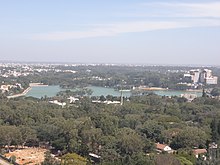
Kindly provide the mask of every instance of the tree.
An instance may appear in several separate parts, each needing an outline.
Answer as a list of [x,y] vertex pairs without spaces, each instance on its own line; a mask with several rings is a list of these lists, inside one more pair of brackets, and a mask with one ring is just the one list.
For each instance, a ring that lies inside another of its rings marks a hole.
[[72,164],[77,165],[86,165],[88,161],[87,159],[77,154],[74,153],[70,154],[71,153],[67,154],[63,156],[62,155],[61,161],[61,165],[74,165]]
[[2,146],[7,145],[8,147],[12,144],[17,145],[21,144],[21,140],[22,136],[19,130],[20,129],[15,126],[0,126],[0,142]]
[[50,152],[48,151],[46,152],[45,153],[45,159],[43,163],[41,164],[44,165],[60,165],[60,161],[57,160],[53,157],[52,157]]
[[188,148],[196,147],[204,147],[206,146],[206,142],[209,138],[209,136],[202,130],[198,128],[194,127],[187,127],[181,131],[174,139],[171,144],[171,147],[175,149],[184,148],[190,147]]
[[220,96],[220,88],[213,88],[211,92],[209,93],[213,96]]
[[93,152],[97,150],[98,150],[99,146],[99,142],[102,135],[102,130],[99,128],[90,128],[92,129],[88,129],[82,130],[81,135],[80,133],[82,140],[82,142],[88,146],[91,152],[92,150]]
[[113,135],[117,129],[118,128],[118,124],[119,120],[117,116],[113,116],[108,114],[109,113],[102,113],[98,114],[93,114],[95,115],[91,117],[93,118],[91,118],[95,125],[95,127],[100,128],[101,128],[104,135]]
[[101,95],[99,99],[99,100],[103,102],[107,100],[106,99],[105,96]]
[[120,128],[116,134],[116,138],[118,139],[117,146],[118,150],[119,149],[121,155],[133,155],[131,154],[141,152],[144,146],[144,142],[141,136],[139,135],[133,130],[129,128]]
[[113,136],[110,135],[106,136],[102,136],[100,140],[100,145],[102,146],[100,151],[101,159],[105,162],[112,162],[119,159],[119,154],[117,152],[117,139]]
[[25,126],[19,126],[19,127],[21,134],[23,147],[28,141],[37,141],[38,139],[37,140],[37,135],[35,130],[30,128],[31,127]]
[[217,142],[219,139],[219,134],[220,132],[218,130],[218,123],[216,118],[215,118],[211,121],[210,125],[212,138],[212,141]]
[[142,127],[139,128],[141,132],[145,134],[147,138],[154,139],[156,141],[161,141],[162,137],[162,132],[164,129],[165,128],[156,121],[154,120],[149,120],[145,122],[142,126]]

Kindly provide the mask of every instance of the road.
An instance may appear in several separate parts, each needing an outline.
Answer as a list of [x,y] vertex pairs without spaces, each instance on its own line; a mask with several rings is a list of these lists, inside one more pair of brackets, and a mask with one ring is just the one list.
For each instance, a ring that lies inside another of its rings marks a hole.
[[27,87],[29,88],[25,89],[22,93],[13,95],[11,96],[7,96],[8,99],[13,98],[20,97],[21,96],[25,96],[28,92],[29,91],[31,90],[31,87]]

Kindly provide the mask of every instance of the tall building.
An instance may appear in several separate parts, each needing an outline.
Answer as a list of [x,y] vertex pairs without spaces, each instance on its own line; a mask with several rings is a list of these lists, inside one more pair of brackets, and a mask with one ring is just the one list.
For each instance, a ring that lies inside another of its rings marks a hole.
[[207,69],[199,70],[201,69],[198,69],[194,70],[190,70],[189,74],[184,74],[184,77],[190,77],[193,83],[196,84],[201,83],[209,85],[213,84],[217,84],[218,82],[218,77],[214,76],[212,76],[212,70]]

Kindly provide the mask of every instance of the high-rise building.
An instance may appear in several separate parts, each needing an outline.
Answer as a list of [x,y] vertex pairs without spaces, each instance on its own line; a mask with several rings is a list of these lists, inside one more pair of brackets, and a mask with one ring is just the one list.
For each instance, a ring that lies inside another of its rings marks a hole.
[[199,70],[201,69],[198,69],[194,70],[190,70],[189,74],[184,74],[184,77],[191,77],[192,82],[195,84],[201,83],[210,85],[211,84],[217,84],[218,80],[218,77],[214,76],[212,76],[212,70],[207,69]]

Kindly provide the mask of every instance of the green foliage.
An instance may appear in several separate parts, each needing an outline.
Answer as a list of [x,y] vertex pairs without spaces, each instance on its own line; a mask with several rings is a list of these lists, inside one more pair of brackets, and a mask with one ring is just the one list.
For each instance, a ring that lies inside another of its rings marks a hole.
[[192,152],[189,148],[188,150],[184,149],[181,149],[176,152],[178,153],[175,153],[176,158],[179,160],[180,160],[181,164],[184,165],[192,165],[196,164],[197,159],[196,158],[192,153]]
[[[101,156],[101,162],[104,164],[132,164],[152,164],[167,160],[163,157],[159,158],[147,156],[146,153],[150,153],[154,152],[154,146],[155,142],[167,143],[174,149],[180,149],[187,148],[191,150],[194,146],[203,148],[207,146],[207,141],[219,141],[220,129],[220,101],[208,97],[198,98],[192,102],[180,101],[178,97],[171,98],[154,95],[131,97],[129,102],[125,102],[123,106],[116,105],[92,104],[90,97],[81,98],[79,104],[63,109],[48,103],[46,100],[27,98],[18,98],[5,101],[5,98],[0,99],[0,142],[1,146],[10,145],[25,145],[36,146],[40,142],[46,142],[56,150],[60,150],[62,154],[69,153],[75,153],[88,158],[89,151]],[[195,163],[189,152],[185,154],[178,154],[174,157],[165,156],[177,163]],[[112,97],[108,96],[109,100]]]
[[53,157],[52,157],[50,152],[48,151],[46,152],[45,153],[45,159],[43,163],[40,164],[43,165],[60,165],[60,161],[57,160]]
[[19,128],[18,128],[15,126],[10,126],[4,125],[6,126],[0,126],[0,143],[2,146],[9,145],[7,146],[13,145],[11,144],[17,145],[21,144],[22,138],[21,132],[20,132]]
[[220,88],[213,88],[210,94],[213,96],[220,96]]
[[141,136],[139,135],[133,130],[129,128],[123,128],[119,129],[116,135],[116,139],[118,139],[117,146],[117,147],[122,155],[132,155],[133,153],[137,153],[142,151],[144,146],[144,142]]
[[153,120],[149,120],[145,122],[142,126],[142,127],[139,128],[141,132],[145,134],[147,138],[157,141],[161,141],[162,139],[162,132],[164,129],[163,125],[159,124],[157,121]]
[[179,157],[176,158],[180,161],[181,165],[193,165],[193,163],[184,157],[177,156]]
[[77,165],[86,165],[88,161],[87,159],[77,154],[73,153],[71,154],[67,154],[63,156],[62,157],[61,161],[61,165],[74,165],[72,164]]
[[171,146],[175,149],[183,148],[200,147],[205,147],[206,145],[206,141],[209,140],[209,136],[202,130],[198,128],[194,127],[187,127],[178,133],[178,134],[174,139],[171,144]]

